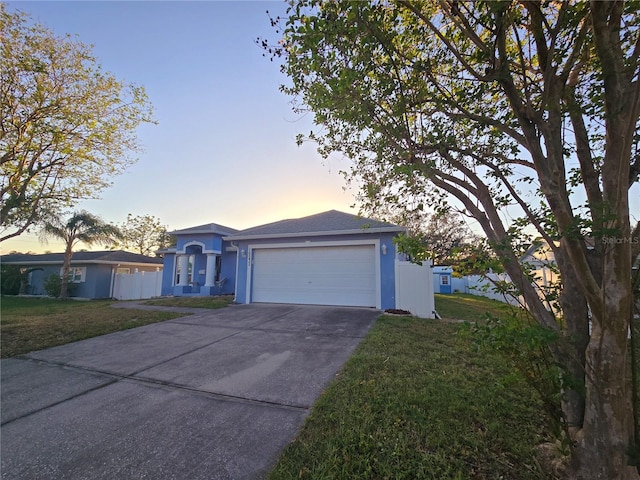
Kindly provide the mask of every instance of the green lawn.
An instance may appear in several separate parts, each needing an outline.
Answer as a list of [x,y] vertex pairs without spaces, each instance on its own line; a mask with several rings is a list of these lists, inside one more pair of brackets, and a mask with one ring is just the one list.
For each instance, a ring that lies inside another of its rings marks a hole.
[[483,297],[467,294],[455,294],[451,295],[441,294],[435,294],[435,302],[436,310],[443,319],[451,319],[464,320],[473,322],[486,319],[488,314],[498,317],[508,312],[512,307],[504,303]]
[[0,357],[5,358],[96,336],[183,316],[184,314],[167,312],[147,311],[132,309],[116,309],[109,307],[114,302],[110,300],[90,301],[63,301],[47,298],[32,298],[4,296],[0,298]]
[[[116,309],[109,307],[115,301],[109,300],[79,301],[74,300],[62,301],[56,299],[3,296],[0,300],[0,357],[5,358],[67,343],[183,316],[184,313],[145,311],[137,309]],[[167,298],[148,300],[145,304],[165,306],[177,306],[203,308],[222,308],[233,302],[233,296],[214,297]]]
[[[381,316],[343,369],[317,402],[298,437],[285,451],[268,478],[272,480],[289,479],[547,479],[535,457],[536,446],[547,440],[544,420],[536,395],[500,357],[475,349],[466,335],[458,335],[459,324],[406,317]],[[50,299],[2,297],[0,305],[0,347],[3,358],[102,334],[164,320],[185,314],[110,308],[111,301],[61,301]],[[467,295],[436,295],[436,309],[445,318],[474,321],[483,319],[486,311],[498,316],[505,309],[500,303]],[[178,302],[184,306],[204,306],[193,298]],[[175,299],[162,299],[151,303],[172,304]]]
[[222,296],[192,297],[171,297],[148,300],[143,303],[146,305],[169,306],[181,307],[200,308],[216,309],[225,307],[234,301],[234,295],[224,295]]
[[[298,437],[285,451],[268,478],[272,480],[295,479],[547,479],[535,457],[536,446],[546,440],[544,417],[534,392],[497,356],[476,350],[466,337],[456,334],[460,326],[453,323],[405,317],[382,316],[376,323],[337,377],[318,400]],[[485,311],[500,312],[501,306],[481,298],[444,294],[437,299],[437,308],[453,318],[475,320]]]

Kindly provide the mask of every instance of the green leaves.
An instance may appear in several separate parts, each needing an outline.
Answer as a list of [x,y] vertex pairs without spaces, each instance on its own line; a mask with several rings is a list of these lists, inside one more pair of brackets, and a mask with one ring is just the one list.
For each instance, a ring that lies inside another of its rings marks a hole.
[[1,185],[0,228],[4,231],[0,241],[20,234],[32,225],[42,224],[79,200],[96,197],[103,189],[111,185],[113,178],[135,162],[133,154],[141,150],[135,131],[142,122],[153,122],[152,109],[143,87],[126,84],[100,68],[88,47],[72,37],[58,37],[41,25],[31,25],[29,19],[21,13],[10,14],[0,4],[0,34],[2,38],[0,61],[0,163]]
[[[595,470],[613,478],[612,466],[626,463],[617,440],[630,437],[623,426],[631,424],[629,412],[609,392],[628,391],[625,356],[632,295],[630,280],[629,188],[638,177],[640,99],[640,19],[638,2],[543,2],[371,1],[294,1],[282,35],[283,71],[293,82],[283,91],[295,97],[300,108],[311,110],[323,129],[313,137],[323,155],[340,152],[353,161],[348,178],[362,188],[358,200],[369,215],[394,209],[411,212],[420,204],[435,212],[462,211],[477,222],[514,285],[498,285],[522,294],[530,316],[545,330],[504,330],[503,344],[512,336],[529,348],[545,351],[566,371],[586,382],[590,404],[585,407],[581,394],[568,383],[545,383],[556,396],[554,406],[557,415],[568,414],[577,426],[586,418],[593,421],[585,435],[581,460],[585,478]],[[535,271],[520,259],[537,236],[558,260],[552,286],[536,284]],[[543,334],[553,332],[578,333],[586,340],[567,346],[568,353],[556,350]],[[418,260],[426,254],[417,239],[401,238],[399,248]],[[589,319],[595,333],[587,350]],[[538,371],[541,377],[558,373],[552,368]],[[559,395],[564,395],[565,413],[559,411]],[[610,410],[613,421],[600,414]],[[589,237],[603,240],[589,245]]]
[[121,238],[115,243],[114,247],[141,254],[150,256],[155,254],[157,250],[168,247],[176,241],[167,234],[167,227],[161,223],[160,219],[150,215],[134,216],[128,213],[126,222],[121,225],[120,230],[122,234]]

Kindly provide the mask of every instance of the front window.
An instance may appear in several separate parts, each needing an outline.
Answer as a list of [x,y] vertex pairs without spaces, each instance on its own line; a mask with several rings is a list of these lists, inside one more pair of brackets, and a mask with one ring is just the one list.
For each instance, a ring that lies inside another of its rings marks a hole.
[[[188,266],[188,270],[186,273],[187,279],[186,284],[192,283],[193,279],[193,269],[195,262],[195,255],[189,255]],[[180,261],[176,261],[176,276],[175,283],[176,285],[180,284],[180,278],[182,273],[180,266]]]
[[[85,281],[86,275],[86,267],[70,267],[69,274],[68,278],[70,283],[80,283]],[[61,268],[60,275],[62,276],[63,272]]]
[[448,275],[445,275],[441,276],[441,285],[449,285],[449,277]]
[[220,255],[216,255],[215,270],[215,281],[218,282],[220,281],[221,271],[221,261],[222,259]]

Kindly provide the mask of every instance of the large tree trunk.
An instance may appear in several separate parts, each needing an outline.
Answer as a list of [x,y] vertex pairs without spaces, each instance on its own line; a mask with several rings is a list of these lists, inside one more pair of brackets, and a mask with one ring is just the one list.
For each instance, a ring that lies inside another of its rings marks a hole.
[[573,465],[576,479],[638,479],[638,471],[628,464],[633,435],[633,419],[631,407],[631,387],[626,336],[622,339],[611,329],[595,325],[601,322],[594,321],[593,331],[587,352],[587,363],[588,367],[584,424],[576,439],[577,445]]
[[582,429],[577,436],[577,446],[574,458],[573,471],[577,479],[639,479],[637,470],[629,464],[634,444],[634,422],[632,404],[632,390],[629,341],[628,331],[632,313],[631,263],[630,234],[629,224],[623,220],[618,230],[619,234],[605,246],[603,257],[602,292],[603,301],[601,309],[592,309],[592,331],[586,353],[586,382],[585,415]]
[[584,425],[578,440],[575,470],[577,478],[626,479],[639,479],[638,471],[629,464],[631,449],[635,446],[629,340],[628,332],[632,314],[633,295],[631,280],[631,235],[629,219],[628,187],[632,146],[639,109],[640,99],[637,83],[633,81],[636,66],[629,70],[625,64],[625,52],[621,51],[620,30],[624,2],[603,2],[591,1],[593,37],[596,53],[601,63],[604,92],[606,147],[601,171],[603,197],[607,218],[601,227],[613,233],[603,239],[602,279],[600,285],[600,298],[591,299],[592,331],[586,354],[586,396]]
[[566,357],[563,363],[566,373],[571,377],[569,381],[573,388],[568,388],[563,392],[562,407],[570,437],[573,438],[583,425],[585,409],[584,387],[585,383],[585,359],[586,351],[589,341],[589,312],[586,300],[580,288],[577,276],[564,250],[566,242],[561,242],[561,246],[556,253],[555,258],[562,273],[562,289],[559,300],[562,311],[564,326],[564,346],[566,353]]

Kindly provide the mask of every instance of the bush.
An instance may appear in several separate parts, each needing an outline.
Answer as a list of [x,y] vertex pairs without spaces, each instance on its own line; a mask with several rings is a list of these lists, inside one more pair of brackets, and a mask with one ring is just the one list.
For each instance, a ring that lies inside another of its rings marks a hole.
[[22,279],[21,268],[17,265],[2,265],[0,271],[1,295],[18,295],[20,292],[20,288]]
[[52,274],[46,278],[44,284],[44,290],[48,295],[56,298],[60,296],[61,288],[61,279],[57,274]]
[[[44,291],[50,296],[57,298],[60,296],[62,282],[60,277],[56,274],[52,274],[48,277],[47,277],[44,283]],[[67,292],[69,297],[74,295],[76,285],[74,283],[68,282],[68,290]]]

